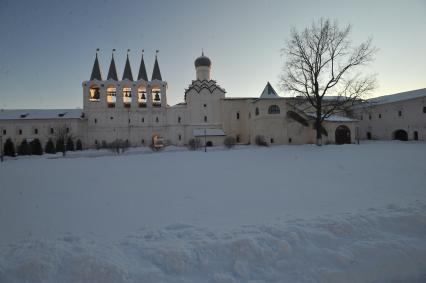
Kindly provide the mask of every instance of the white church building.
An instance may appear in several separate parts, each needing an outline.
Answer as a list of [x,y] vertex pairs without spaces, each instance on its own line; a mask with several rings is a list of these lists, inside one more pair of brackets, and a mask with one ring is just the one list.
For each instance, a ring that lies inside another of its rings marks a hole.
[[[104,144],[119,140],[127,141],[132,146],[149,146],[154,136],[162,137],[167,145],[185,146],[191,139],[198,138],[208,146],[222,145],[226,136],[234,137],[238,144],[254,144],[257,137],[262,137],[267,144],[303,144],[315,142],[314,120],[311,114],[301,111],[291,103],[294,98],[280,97],[268,81],[263,91],[258,97],[227,97],[225,89],[211,78],[211,60],[203,54],[195,60],[195,78],[184,92],[182,103],[171,106],[167,103],[167,82],[163,80],[157,56],[154,65],[150,80],[142,56],[137,77],[133,77],[128,54],[126,61],[123,76],[119,79],[113,55],[106,78],[102,74],[97,53],[90,78],[82,83],[83,95],[83,109],[62,109],[46,110],[38,109],[0,110],[0,134],[3,140],[10,139],[18,146],[24,138],[29,141],[38,138],[44,146],[48,140],[55,138],[55,132],[60,127],[66,127],[75,140],[79,140],[85,148],[97,148]],[[401,99],[393,103],[388,110],[380,110],[382,106],[366,103],[354,110],[353,117],[333,115],[324,121],[324,143],[354,143],[359,138],[393,139],[401,137],[393,132],[399,129],[405,130],[410,135],[407,139],[426,140],[426,89],[420,89],[415,97],[416,102],[398,107],[407,100]],[[405,122],[389,113],[398,108],[403,109]],[[411,110],[418,107],[423,107],[423,113],[410,115]],[[376,115],[380,112],[382,116],[382,124],[376,122]],[[375,119],[364,118],[371,112]]]

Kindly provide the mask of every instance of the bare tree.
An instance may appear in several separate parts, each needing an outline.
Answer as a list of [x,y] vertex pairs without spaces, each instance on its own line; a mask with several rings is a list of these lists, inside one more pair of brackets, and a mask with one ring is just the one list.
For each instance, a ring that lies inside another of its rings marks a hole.
[[[313,22],[311,26],[300,32],[293,28],[290,37],[282,51],[282,55],[286,60],[280,80],[282,88],[293,93],[299,98],[294,100],[309,106],[315,113],[316,145],[322,145],[322,122],[333,114],[346,109],[361,99],[376,87],[376,77],[372,75],[361,75],[360,68],[373,61],[377,49],[373,47],[371,38],[357,46],[353,46],[350,39],[351,29],[350,25],[340,28],[335,20],[332,24],[329,19],[322,19],[317,22]],[[332,100],[323,99],[325,95],[334,96]]]
[[71,132],[69,127],[66,125],[60,125],[62,126],[58,126],[54,131],[54,135],[56,142],[56,151],[58,152],[62,152],[63,156],[67,155],[66,154],[66,144],[69,139],[73,139],[73,136]]

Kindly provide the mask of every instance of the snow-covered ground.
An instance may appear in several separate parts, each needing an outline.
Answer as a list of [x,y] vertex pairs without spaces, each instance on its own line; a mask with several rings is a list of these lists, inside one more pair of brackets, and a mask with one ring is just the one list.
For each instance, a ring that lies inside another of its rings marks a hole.
[[372,142],[359,145],[325,146],[279,146],[266,148],[240,147],[230,150],[216,148],[207,153],[171,148],[164,152],[156,153],[141,149],[132,150],[120,157],[104,151],[87,151],[71,154],[65,158],[50,156],[9,159],[0,164],[0,282],[67,282],[102,283],[141,282],[412,282],[426,282],[426,143]]

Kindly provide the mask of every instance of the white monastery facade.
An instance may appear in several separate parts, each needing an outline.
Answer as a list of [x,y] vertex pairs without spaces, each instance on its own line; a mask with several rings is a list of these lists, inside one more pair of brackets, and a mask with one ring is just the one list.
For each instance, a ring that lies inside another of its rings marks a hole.
[[[149,146],[154,136],[161,136],[168,145],[185,146],[191,139],[198,138],[209,146],[222,145],[226,136],[233,136],[239,144],[254,144],[257,136],[262,136],[267,144],[303,144],[315,142],[314,120],[311,114],[299,110],[291,103],[294,98],[280,97],[268,82],[259,97],[227,97],[226,92],[211,76],[211,60],[203,54],[195,60],[195,78],[184,92],[182,103],[171,106],[167,103],[167,82],[163,80],[158,61],[156,56],[151,79],[149,80],[142,54],[138,76],[133,77],[128,55],[122,78],[118,78],[114,57],[112,57],[107,76],[103,78],[97,54],[93,67],[90,79],[82,83],[83,95],[83,109],[73,109],[36,110],[32,109],[12,110],[0,110],[0,134],[3,141],[9,138],[18,146],[23,139],[31,140],[37,138],[44,146],[48,140],[55,138],[55,132],[60,127],[66,127],[75,140],[80,140],[84,148],[96,148],[119,139],[127,142],[132,146]],[[394,132],[402,129],[407,132],[407,139],[426,140],[426,89],[419,89],[415,96],[399,94],[400,99],[387,103],[376,104],[372,103],[363,104],[354,110],[353,117],[333,115],[324,121],[324,143],[354,143],[359,138],[385,139],[402,138]],[[403,115],[395,116],[394,111],[402,111]],[[381,120],[377,120],[377,115],[381,115]],[[371,115],[372,119],[365,119]]]

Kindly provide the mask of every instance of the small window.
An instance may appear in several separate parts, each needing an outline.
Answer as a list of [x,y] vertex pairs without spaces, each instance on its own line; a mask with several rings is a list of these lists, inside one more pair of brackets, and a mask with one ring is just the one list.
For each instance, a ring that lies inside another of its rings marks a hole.
[[369,114],[369,120],[373,119],[372,118],[371,114],[370,116]]
[[207,116],[204,116],[204,122],[207,122]]
[[206,108],[207,106],[207,104],[204,104],[203,107]]
[[113,120],[115,118],[112,116],[111,115],[110,120]]
[[381,116],[383,115],[379,114],[378,117],[380,119],[383,117]]
[[159,122],[159,118],[157,116],[156,118],[156,122],[158,123]]
[[143,117],[141,121],[142,121],[143,124],[144,122],[144,118]]
[[181,123],[181,117],[178,117],[178,123]]
[[22,135],[22,129],[19,129],[18,133],[19,131],[19,135]]
[[95,125],[97,123],[97,119],[95,117],[94,121]]
[[6,135],[7,133],[7,132],[4,128],[3,130],[3,135]]
[[70,131],[70,130],[67,126],[66,131],[68,134]]
[[240,135],[237,135],[236,138],[236,143],[240,143]]
[[270,140],[271,145],[272,144],[274,143],[274,139],[272,137]]
[[179,133],[178,138],[178,140],[181,141],[181,135]]
[[268,110],[268,114],[278,114],[280,113],[280,109],[278,105],[273,105],[269,106]]
[[95,138],[95,140],[94,142],[96,146],[98,144],[98,142]]
[[361,115],[360,118],[360,120],[363,120],[363,115]]
[[288,143],[292,143],[292,138],[289,138],[288,141]]
[[145,144],[145,140],[143,138],[141,141],[142,146],[143,145]]
[[131,123],[131,119],[128,119],[128,123],[130,124]]
[[38,135],[36,134],[38,134],[38,129],[36,127],[34,130],[34,134]]
[[400,109],[398,112],[398,116],[401,117],[402,115],[402,111]]
[[259,114],[259,109],[257,106],[255,110],[255,115],[258,116]]
[[240,118],[240,113],[238,111],[236,114],[236,119],[239,120]]
[[371,132],[367,132],[367,140],[371,140],[372,138],[372,136]]
[[426,106],[424,106],[423,109],[423,113],[426,113]]
[[54,128],[50,128],[50,134],[54,134]]

